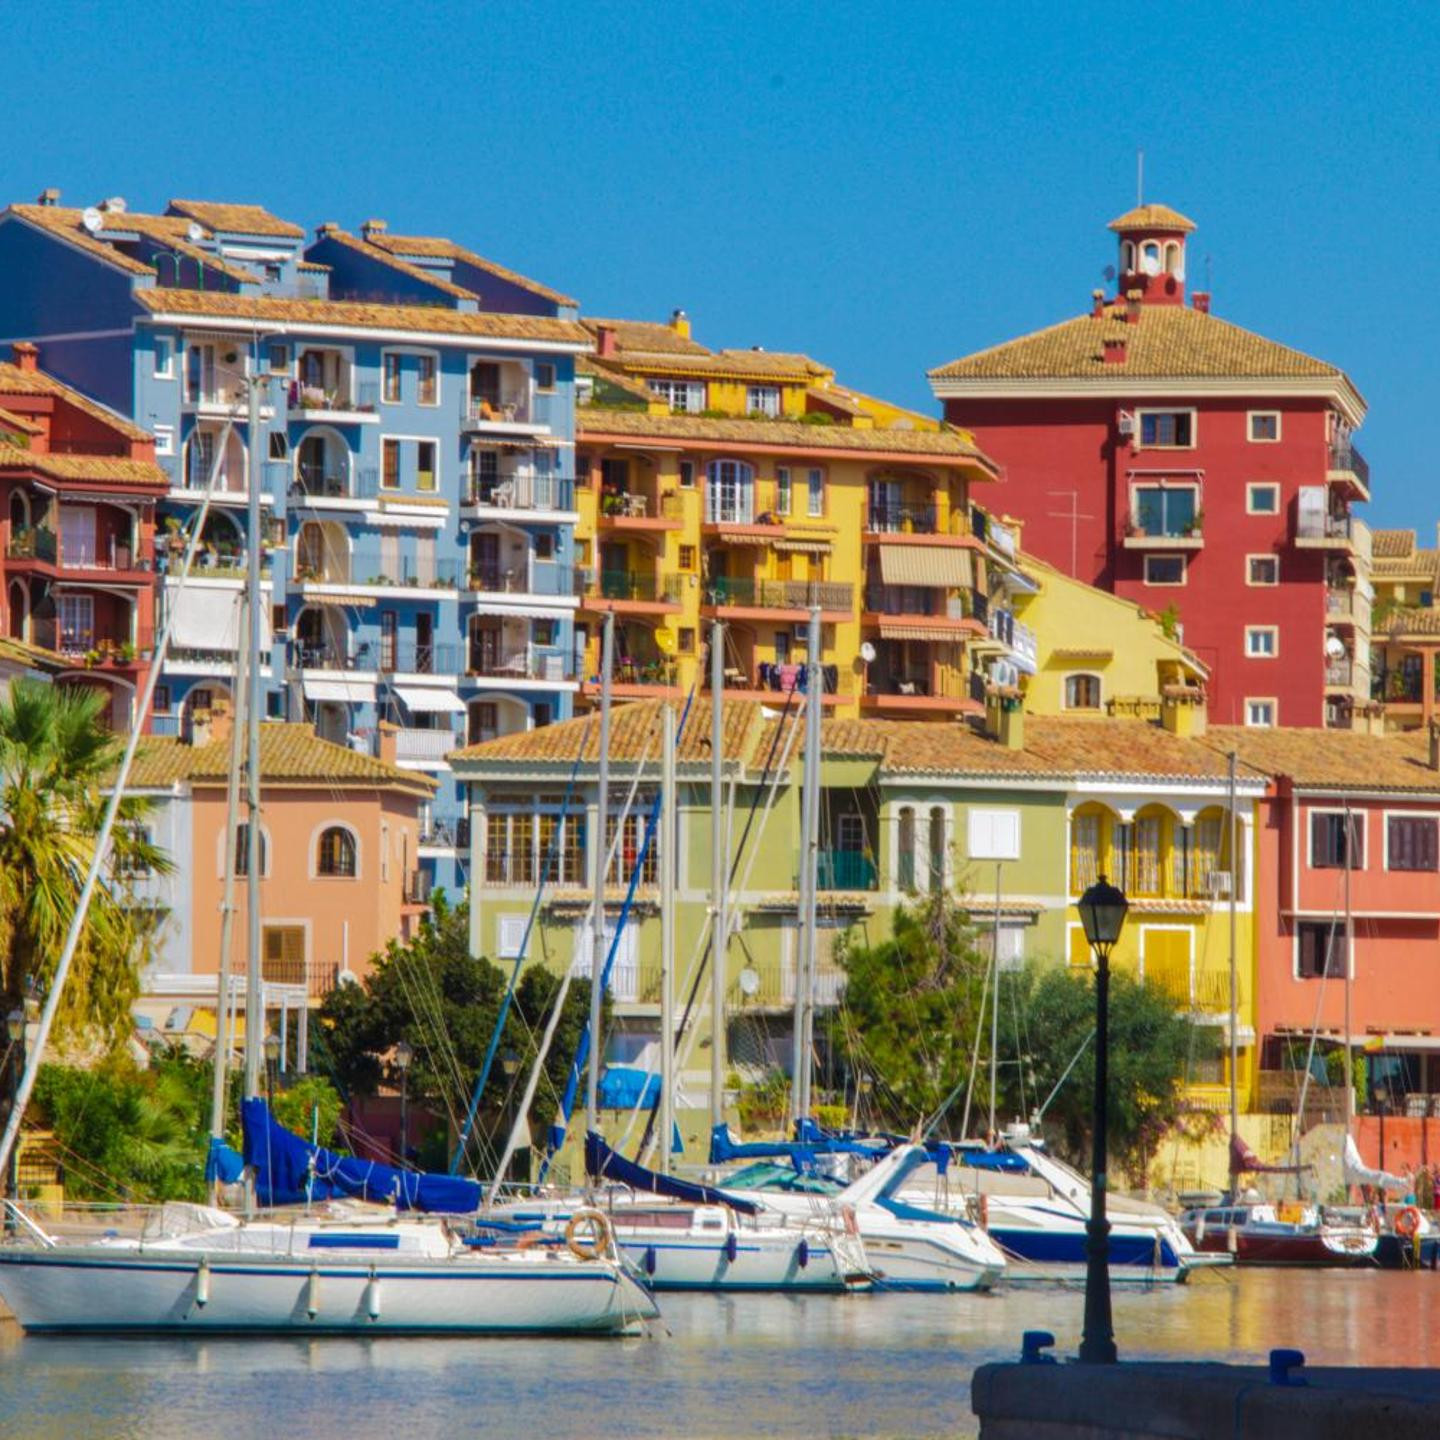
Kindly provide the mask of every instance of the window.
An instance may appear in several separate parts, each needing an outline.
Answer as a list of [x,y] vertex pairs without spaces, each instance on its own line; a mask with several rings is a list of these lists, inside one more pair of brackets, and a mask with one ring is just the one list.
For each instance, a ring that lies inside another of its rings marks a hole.
[[173,426],[163,425],[156,425],[154,429],[155,447],[155,454],[157,458],[173,456],[175,452],[175,434]]
[[1094,813],[1073,815],[1071,823],[1071,893],[1080,894],[1097,880],[1101,868],[1100,853],[1101,832],[1099,815]]
[[286,461],[289,456],[288,435],[283,431],[273,431],[269,434],[268,443],[268,458],[273,461]]
[[1179,536],[1191,534],[1196,528],[1198,515],[1197,490],[1192,486],[1167,487],[1146,486],[1135,488],[1132,493],[1132,506],[1134,522],[1139,530],[1147,536]]
[[750,385],[747,389],[747,413],[758,414],[773,418],[780,414],[780,391],[778,387]]
[[[60,626],[60,648],[63,653],[69,653],[89,651],[94,645],[94,598],[90,593],[65,593],[58,595],[58,611]],[[64,545],[62,536],[62,555],[64,552]]]
[[1144,558],[1144,583],[1153,586],[1183,586],[1186,581],[1186,571],[1185,558],[1179,555],[1162,555],[1146,554]]
[[118,876],[143,877],[151,874],[151,863],[147,856],[138,852],[153,845],[153,837],[147,826],[136,823],[117,826],[119,832],[123,832],[122,843],[117,843],[114,868]]
[[436,357],[429,355],[416,356],[417,376],[417,398],[419,404],[432,406],[439,404],[438,375]]
[[642,863],[641,856],[645,835],[645,816],[650,807],[650,800],[639,802],[621,819],[620,842],[612,855],[611,849],[615,842],[617,815],[608,816],[605,831],[605,854],[609,861],[607,872],[607,883],[618,886],[628,884],[639,865],[638,884],[653,885],[658,883],[657,847],[652,843],[645,851]]
[[1247,698],[1245,702],[1245,723],[1248,728],[1270,728],[1276,724],[1277,701],[1270,699],[1251,699]]
[[535,559],[541,561],[551,561],[555,558],[556,546],[555,536],[548,532],[540,532],[535,535]]
[[1251,442],[1260,443],[1277,443],[1281,437],[1281,417],[1279,412],[1248,412],[1248,437]]
[[553,362],[537,362],[535,366],[535,384],[538,391],[553,391],[556,387],[557,370]]
[[792,512],[792,481],[791,470],[787,467],[779,467],[776,472],[776,509],[778,514],[782,516],[789,516]]
[[417,490],[424,492],[434,492],[437,487],[436,458],[438,445],[433,441],[426,440],[417,442],[416,452],[417,460]]
[[807,471],[808,502],[807,513],[809,517],[822,517],[825,512],[824,473],[823,469],[813,468]]
[[[249,836],[249,822],[239,822],[235,828],[235,842],[234,873],[237,878],[245,878],[248,874]],[[262,827],[259,836],[260,877],[266,877],[270,872],[268,835]]]
[[316,870],[319,876],[338,878],[355,878],[357,874],[357,848],[353,833],[345,827],[333,826],[322,831],[317,847]]
[[968,813],[968,856],[973,860],[1018,860],[1020,856],[1020,839],[1021,819],[1019,810],[971,808]]
[[171,714],[172,703],[171,690],[169,685],[157,684],[153,692],[152,705],[152,714]]
[[1148,448],[1190,448],[1194,442],[1194,411],[1142,411],[1140,415],[1141,445]]
[[1279,513],[1279,485],[1272,483],[1249,483],[1247,487],[1247,513],[1254,515],[1274,515]]
[[1247,583],[1253,586],[1274,586],[1279,584],[1279,558],[1273,555],[1252,555],[1247,557]]
[[696,546],[687,544],[683,544],[678,547],[678,564],[680,569],[689,571],[696,569]]
[[1411,871],[1434,872],[1440,869],[1440,820],[1432,816],[1389,815],[1386,824],[1386,868],[1393,871]]
[[297,925],[275,926],[266,925],[263,930],[262,979],[274,983],[303,984],[307,982],[306,965],[306,927]]
[[693,489],[695,485],[695,465],[693,461],[687,460],[681,460],[678,465],[679,485],[681,489]]
[[538,646],[553,646],[556,642],[556,631],[558,622],[553,619],[537,619],[532,622],[532,642]]
[[167,336],[156,336],[154,343],[154,378],[174,379],[174,359],[175,349],[174,340]]
[[692,627],[681,627],[678,632],[678,653],[694,655],[696,648],[696,630]]
[[382,443],[382,467],[381,486],[386,489],[398,489],[400,485],[400,441],[386,438]]
[[1314,869],[1364,869],[1364,813],[1326,812],[1312,812],[1310,819],[1311,845],[1310,866]]
[[706,523],[753,524],[753,487],[754,471],[750,465],[734,460],[716,460],[707,465]]
[[531,709],[532,728],[537,729],[548,727],[553,721],[553,710],[550,702],[534,702]]
[[1343,977],[1347,967],[1347,938],[1343,924],[1338,921],[1301,921],[1296,926],[1297,948],[1297,973],[1299,978]]
[[1274,658],[1278,653],[1278,628],[1273,626],[1247,626],[1245,632],[1245,655],[1250,658]]
[[401,357],[394,353],[385,353],[382,362],[382,400],[387,403],[398,403],[401,399]]
[[1099,710],[1101,703],[1101,680],[1097,674],[1078,673],[1066,676],[1064,686],[1064,703],[1066,709],[1085,710]]
[[912,893],[916,888],[915,845],[916,838],[915,811],[910,807],[902,807],[898,816],[896,882],[897,888]]
[[674,413],[697,413],[705,409],[706,388],[703,382],[660,379],[650,379],[648,383],[652,393],[666,401]]
[[945,810],[941,807],[931,807],[929,816],[928,839],[929,890],[937,893],[943,889],[945,880],[946,824]]
[[287,374],[289,370],[289,346],[284,344],[271,344],[268,348],[268,361],[270,373],[280,375]]

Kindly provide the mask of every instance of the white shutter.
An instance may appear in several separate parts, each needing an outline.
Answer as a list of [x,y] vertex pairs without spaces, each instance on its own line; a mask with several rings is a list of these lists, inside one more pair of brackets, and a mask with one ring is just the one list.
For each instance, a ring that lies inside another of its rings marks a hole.
[[513,959],[520,955],[524,940],[528,916],[521,914],[516,915],[502,915],[497,918],[497,958],[506,959]]
[[1020,856],[1020,814],[1018,810],[1000,810],[971,808],[968,813],[968,855],[972,860],[1018,860]]

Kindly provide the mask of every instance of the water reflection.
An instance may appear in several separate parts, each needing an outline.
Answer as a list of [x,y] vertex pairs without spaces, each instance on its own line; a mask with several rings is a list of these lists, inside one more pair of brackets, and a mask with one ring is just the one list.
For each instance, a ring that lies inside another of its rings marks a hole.
[[[68,1440],[72,1437],[238,1440],[302,1427],[315,1440],[353,1436],[362,1415],[366,1431],[507,1436],[535,1433],[581,1440],[621,1434],[631,1440],[668,1436],[962,1435],[972,1432],[967,1383],[976,1363],[1016,1356],[1023,1329],[1052,1329],[1063,1354],[1078,1346],[1083,1296],[1072,1290],[1042,1290],[992,1296],[666,1297],[663,1324],[650,1338],[626,1340],[180,1340],[23,1338],[13,1325],[0,1324],[0,1411],[6,1440]],[[1273,1345],[1297,1345],[1315,1363],[1434,1364],[1440,1331],[1440,1275],[1373,1272],[1246,1272],[1201,1275],[1189,1286],[1116,1293],[1114,1311],[1122,1356],[1261,1360]]]

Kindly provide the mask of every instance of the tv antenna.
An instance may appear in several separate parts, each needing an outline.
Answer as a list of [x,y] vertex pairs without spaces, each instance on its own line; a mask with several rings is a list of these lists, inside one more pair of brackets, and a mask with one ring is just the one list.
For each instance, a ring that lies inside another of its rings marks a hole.
[[1137,206],[1143,206],[1144,170],[1144,150],[1140,147],[1137,151]]
[[1070,572],[1071,578],[1078,578],[1078,527],[1080,520],[1094,520],[1094,515],[1078,512],[1078,491],[1072,489],[1045,492],[1051,497],[1069,497],[1070,507],[1067,511],[1047,512],[1048,518],[1055,518],[1068,521],[1070,525],[1071,541],[1071,555]]

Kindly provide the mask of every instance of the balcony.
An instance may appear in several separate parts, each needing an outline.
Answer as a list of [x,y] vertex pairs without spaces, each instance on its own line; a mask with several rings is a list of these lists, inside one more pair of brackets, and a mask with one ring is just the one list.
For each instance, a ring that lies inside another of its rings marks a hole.
[[337,672],[356,672],[373,676],[377,668],[378,658],[375,647],[369,642],[361,642],[351,650],[346,644],[329,641],[312,641],[301,639],[290,642],[287,651],[287,663],[292,669]]
[[683,576],[641,572],[603,570],[598,573],[591,571],[580,572],[586,608],[607,608],[662,611],[666,613],[680,609]]
[[818,852],[816,880],[817,889],[821,891],[873,891],[878,889],[878,870],[872,858],[860,851],[823,849]]
[[864,536],[867,541],[892,541],[896,537],[940,544],[959,544],[969,539],[971,530],[964,507],[949,509],[932,501],[913,501],[872,497],[867,507]]
[[1370,475],[1368,463],[1355,446],[1346,440],[1331,445],[1328,456],[1327,478],[1330,482],[1348,487],[1352,492],[1352,497],[1366,501],[1370,500]]
[[549,432],[557,414],[557,395],[501,391],[491,396],[461,395],[460,419],[462,431],[478,434],[496,433],[541,435]]
[[576,579],[579,574],[573,567],[546,562],[534,562],[527,566],[506,567],[495,561],[471,562],[466,575],[467,588],[471,591],[497,595],[506,594],[570,598],[574,596]]
[[[790,1009],[795,1002],[797,977],[795,964],[776,960],[760,959],[750,966],[759,981],[749,992],[735,991],[732,1004],[763,1009]],[[814,977],[814,997],[817,1007],[832,1008],[840,1003],[847,977],[837,965],[818,964]]]
[[1132,518],[1127,524],[1123,544],[1124,548],[1132,550],[1198,550],[1204,547],[1201,519],[1197,516],[1186,524],[1147,524]]
[[1355,547],[1355,526],[1351,516],[1346,512],[1332,510],[1330,502],[1329,486],[1301,486],[1296,502],[1294,543],[1301,548],[1327,548],[1349,550]]
[[1326,663],[1325,684],[1327,688],[1352,688],[1355,678],[1355,668],[1350,657]]
[[419,844],[423,847],[431,847],[450,850],[468,851],[470,842],[470,822],[468,816],[450,814],[422,815],[419,834]]
[[970,514],[972,534],[1008,559],[1015,560],[1019,546],[1017,534],[1014,528],[995,519],[978,506],[972,506]]
[[[738,666],[725,668],[723,679],[724,691],[736,698],[757,699],[774,703],[775,698],[793,694],[802,696],[807,692],[809,667],[802,663],[761,661],[748,670]],[[839,665],[823,662],[820,667],[822,702],[828,705],[839,703],[840,697],[853,695],[855,686],[854,676],[840,671]],[[709,689],[708,670],[702,682]]]
[[146,665],[152,652],[153,634],[149,629],[138,629],[133,638],[126,619],[116,616],[106,622],[99,621],[90,627],[63,626],[55,619],[31,618],[29,639],[33,644],[60,654],[73,664],[92,670],[129,670]]
[[401,728],[395,733],[396,751],[396,763],[402,766],[425,768],[443,768],[450,753],[463,744],[463,739],[450,729]]
[[872,664],[867,675],[865,692],[859,700],[863,712],[899,715],[906,714],[956,715],[977,709],[968,678],[957,666],[935,665],[907,670],[885,670],[878,664]]
[[1333,623],[1356,623],[1362,619],[1368,619],[1368,615],[1362,613],[1369,607],[1363,607],[1354,592],[1348,589],[1329,589],[1326,593],[1326,618]]
[[407,640],[388,643],[380,642],[378,669],[383,673],[420,674],[453,676],[459,674],[461,647],[453,643],[421,643]]
[[15,561],[32,560],[53,565],[57,563],[58,553],[58,543],[54,532],[45,526],[35,526],[27,528],[12,528],[6,548],[6,559]]
[[377,551],[355,550],[345,554],[328,554],[318,561],[302,552],[297,556],[295,578],[301,585],[326,586],[346,586],[364,589],[385,589],[394,588],[454,592],[458,585],[459,565],[447,556],[420,560]]
[[431,875],[423,869],[415,869],[406,873],[403,879],[402,899],[406,905],[421,906],[429,906],[433,882]]
[[635,492],[605,492],[600,496],[599,525],[601,529],[623,532],[669,531],[682,528],[684,512],[682,498],[677,492],[665,493],[657,497]]
[[565,683],[575,680],[574,664],[562,653],[540,651],[533,648],[518,648],[512,651],[494,650],[488,647],[472,644],[466,669],[468,675],[476,679],[499,680],[512,684],[519,682]]
[[872,583],[865,590],[865,623],[883,626],[887,619],[903,622],[913,622],[923,628],[935,630],[935,639],[951,638],[962,630],[985,630],[990,610],[987,598],[977,590],[970,589],[948,592],[937,587]]
[[288,394],[287,419],[292,423],[315,424],[378,424],[379,385],[370,381],[354,387],[343,381],[339,388],[328,388],[318,385],[292,383]]
[[989,631],[992,638],[1004,645],[1009,656],[1018,668],[1027,674],[1036,674],[1038,660],[1038,646],[1035,632],[1004,609],[996,607],[989,609]]
[[854,587],[849,583],[818,581],[789,581],[717,576],[706,581],[705,608],[720,613],[759,612],[760,616],[772,615],[778,618],[807,619],[811,608],[818,605],[823,617],[844,620],[852,619],[854,608]]
[[462,506],[480,509],[489,509],[507,512],[520,511],[573,512],[575,508],[575,482],[573,478],[543,473],[522,472],[517,474],[482,477],[472,473],[462,498]]

